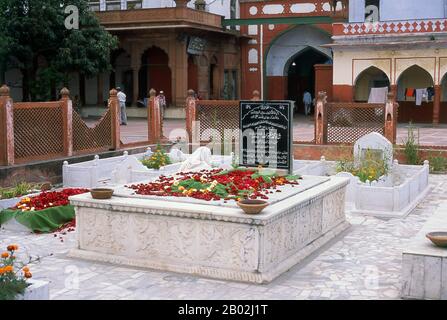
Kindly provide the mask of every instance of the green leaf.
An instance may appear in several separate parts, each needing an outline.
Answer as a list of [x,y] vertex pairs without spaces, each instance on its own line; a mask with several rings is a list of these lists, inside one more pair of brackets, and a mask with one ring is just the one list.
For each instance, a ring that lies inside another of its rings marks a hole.
[[10,278],[8,278],[3,281],[0,281],[0,300],[13,300],[15,299],[17,295],[22,294],[26,291],[25,290],[28,286],[28,285],[24,279]]
[[285,177],[287,181],[294,181],[298,180],[302,178],[300,175],[289,175]]

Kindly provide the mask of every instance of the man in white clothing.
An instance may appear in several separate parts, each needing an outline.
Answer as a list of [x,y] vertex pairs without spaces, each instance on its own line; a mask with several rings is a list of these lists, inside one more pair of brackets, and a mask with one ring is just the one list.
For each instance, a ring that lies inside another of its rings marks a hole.
[[121,125],[127,125],[126,103],[126,98],[127,100],[126,94],[122,91],[120,87],[117,88],[118,93],[117,96],[120,106],[120,117]]

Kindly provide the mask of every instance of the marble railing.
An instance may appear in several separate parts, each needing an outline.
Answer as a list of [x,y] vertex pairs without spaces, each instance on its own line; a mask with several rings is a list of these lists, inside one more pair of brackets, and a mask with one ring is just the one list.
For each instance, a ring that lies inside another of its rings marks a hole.
[[370,35],[387,35],[396,34],[400,35],[447,32],[447,19],[429,19],[427,20],[415,20],[393,21],[376,22],[370,23],[369,22],[363,23],[335,23],[333,26],[333,32],[334,36],[347,36]]

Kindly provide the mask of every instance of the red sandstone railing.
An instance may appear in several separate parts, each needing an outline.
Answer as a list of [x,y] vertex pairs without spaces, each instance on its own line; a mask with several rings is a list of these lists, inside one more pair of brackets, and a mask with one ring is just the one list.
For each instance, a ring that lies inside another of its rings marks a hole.
[[136,10],[120,10],[96,12],[101,24],[107,28],[128,27],[132,27],[137,26],[141,27],[145,25],[168,25],[172,24],[181,25],[185,24],[202,26],[221,29],[222,27],[222,18],[221,16],[206,12],[187,8],[176,8],[134,9]]
[[[208,143],[217,137],[222,143],[227,138],[234,140],[234,136],[229,136],[232,131],[239,129],[239,100],[198,100],[194,97],[196,92],[189,90],[186,102],[186,129],[188,137],[190,143]],[[258,91],[254,91],[252,100],[260,100]]]
[[65,88],[61,90],[62,100],[50,102],[30,102],[14,103],[9,95],[9,90],[8,86],[1,86],[0,93],[0,165],[12,165],[16,163],[24,163],[32,161],[49,159],[93,152],[112,150],[120,148],[119,108],[116,89],[110,92],[109,107],[104,116],[92,127],[87,126],[81,118],[72,108],[72,103],[69,97],[69,91]]
[[[293,142],[300,144],[315,144],[319,145],[336,144],[352,144],[363,136],[372,132],[377,132],[383,135],[394,144],[396,142],[398,105],[395,101],[392,92],[388,96],[387,104],[343,103],[327,103],[326,93],[320,92],[317,98],[315,116],[315,139],[310,142]],[[190,143],[206,144],[216,137],[223,142],[227,138],[229,131],[225,135],[225,130],[239,129],[239,101],[205,100],[198,100],[194,98],[194,91],[189,89],[186,104],[186,127]],[[259,93],[255,90],[253,100],[259,100]]]
[[397,120],[398,104],[395,102],[393,94],[388,94],[388,100],[386,104],[348,103],[327,103],[326,92],[320,92],[316,103],[315,118],[315,142],[317,145],[334,144],[352,144],[364,135],[374,132],[380,133],[393,143],[396,143],[397,127]]

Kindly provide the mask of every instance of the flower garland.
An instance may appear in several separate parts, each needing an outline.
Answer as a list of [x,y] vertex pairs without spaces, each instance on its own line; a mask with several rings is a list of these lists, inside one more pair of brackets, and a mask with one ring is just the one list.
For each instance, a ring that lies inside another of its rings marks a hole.
[[65,206],[69,204],[68,197],[88,192],[90,191],[86,189],[74,189],[70,188],[68,189],[64,189],[61,191],[43,192],[36,196],[32,197],[26,197],[21,200],[13,209],[21,210],[22,212],[29,211],[37,211],[54,207]]
[[281,192],[278,187],[286,185],[299,185],[298,181],[302,177],[296,176],[281,177],[273,173],[261,173],[260,171],[247,169],[237,169],[228,171],[221,169],[203,170],[199,172],[180,173],[174,176],[168,177],[163,175],[157,180],[151,183],[126,186],[140,195],[154,195],[164,197],[170,196],[179,197],[189,197],[207,201],[251,199],[268,199],[268,194],[275,192]]

